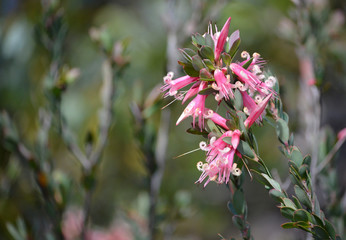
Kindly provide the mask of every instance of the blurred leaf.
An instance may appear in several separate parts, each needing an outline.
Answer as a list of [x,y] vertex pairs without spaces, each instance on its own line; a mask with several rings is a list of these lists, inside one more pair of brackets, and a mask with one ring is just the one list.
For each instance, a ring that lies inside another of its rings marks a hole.
[[301,153],[298,148],[294,146],[292,151],[291,152],[291,160],[295,163],[297,167],[300,167],[302,165],[303,161],[303,157]]
[[328,232],[322,227],[321,227],[317,225],[313,226],[312,230],[317,237],[322,240],[323,239],[330,239],[329,236]]
[[197,33],[196,34],[192,36],[192,40],[195,44],[203,46],[203,44],[204,46],[206,42],[205,39],[201,34]]
[[199,71],[196,71],[193,67],[192,65],[187,65],[183,67],[185,73],[190,76],[193,77],[199,77]]
[[229,100],[232,104],[236,110],[241,111],[243,110],[243,99],[241,94],[239,90],[237,89],[235,89],[234,92],[234,98]]
[[197,93],[200,95],[209,95],[214,93],[218,91],[212,88],[213,87],[209,87],[207,88],[202,90]]
[[233,197],[233,205],[237,213],[237,214],[242,215],[244,214],[245,206],[246,202],[245,204],[244,194],[242,190],[239,189],[235,191]]
[[212,120],[208,119],[207,124],[209,128],[209,130],[216,134],[217,136],[221,137],[222,134],[219,129]]
[[281,142],[286,143],[288,142],[289,136],[289,129],[287,123],[283,119],[279,118],[276,122],[276,131],[277,135],[281,141]]
[[241,216],[237,215],[233,216],[232,219],[233,223],[238,227],[236,228],[243,229],[244,227],[244,222]]
[[210,34],[206,33],[205,36],[205,45],[211,47],[209,48],[214,49],[214,41]]
[[280,209],[280,211],[283,217],[284,216],[286,218],[291,219],[289,220],[293,220],[293,217],[295,209],[288,207],[283,206],[279,207]]

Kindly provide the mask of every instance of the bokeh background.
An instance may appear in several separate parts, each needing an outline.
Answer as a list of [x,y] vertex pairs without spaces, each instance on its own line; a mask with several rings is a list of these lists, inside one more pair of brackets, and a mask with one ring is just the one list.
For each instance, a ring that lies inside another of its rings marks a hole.
[[[162,83],[162,78],[171,69],[167,69],[167,29],[164,19],[172,10],[180,19],[189,19],[195,10],[192,6],[198,2],[204,5],[205,17],[188,32],[180,35],[181,47],[189,46],[189,35],[196,32],[205,33],[209,19],[221,28],[227,17],[232,16],[231,31],[240,29],[241,41],[240,51],[257,52],[267,61],[267,67],[279,78],[285,110],[290,114],[290,125],[294,131],[299,132],[298,96],[299,74],[296,46],[285,39],[282,21],[290,16],[294,6],[291,1],[261,0],[223,1],[223,7],[212,13],[208,12],[216,1],[189,0],[177,0],[174,5],[162,0],[76,0],[62,1],[68,26],[68,32],[62,59],[68,66],[80,68],[81,76],[66,92],[63,99],[63,111],[73,132],[77,134],[81,146],[88,132],[97,132],[97,111],[101,104],[100,99],[102,56],[89,37],[89,28],[105,26],[115,39],[130,39],[128,51],[130,65],[117,85],[118,95],[114,105],[115,117],[102,163],[97,172],[97,186],[92,200],[91,221],[93,228],[106,229],[120,219],[128,223],[140,239],[145,239],[145,229],[149,202],[147,170],[136,139],[135,124],[130,109],[131,102],[141,103],[153,88]],[[166,167],[163,178],[158,206],[160,237],[167,239],[219,239],[218,233],[227,238],[232,236],[239,237],[238,230],[232,226],[231,214],[227,210],[228,192],[224,186],[211,183],[205,189],[194,184],[200,175],[195,166],[197,162],[204,159],[204,154],[201,150],[179,158],[174,157],[197,148],[202,139],[185,132],[189,125],[188,121],[176,127],[175,122],[184,108],[177,102],[169,106],[172,112],[170,124],[169,145],[166,154]],[[46,102],[42,87],[43,79],[48,70],[49,65],[47,53],[35,40],[35,25],[41,20],[41,1],[29,0],[2,0],[0,7],[0,110],[8,110],[20,132],[23,141],[29,146],[34,144],[38,127],[38,109]],[[0,239],[10,239],[6,227],[6,222],[14,222],[20,215],[28,222],[34,223],[40,213],[38,209],[39,201],[32,174],[15,159],[4,147],[0,147]],[[342,30],[330,39],[329,48],[323,52],[322,62],[325,67],[322,96],[322,126],[329,126],[336,132],[346,127],[346,30],[344,24]],[[297,239],[297,231],[280,229],[280,224],[285,222],[266,190],[258,183],[246,176],[245,195],[249,205],[249,219],[255,239]],[[50,145],[57,175],[64,174],[72,178],[72,191],[69,197],[69,205],[75,209],[80,206],[83,198],[80,185],[80,166],[56,134],[52,133]],[[261,155],[270,168],[276,168],[283,179],[286,177],[286,162],[280,155],[274,129],[266,125],[262,128],[256,128]],[[339,182],[345,186],[345,146],[338,157]],[[330,9],[346,13],[345,1],[328,1]],[[152,116],[152,128],[158,128],[159,111]],[[5,172],[14,175],[9,183],[5,177]],[[176,76],[181,76],[183,72],[176,72]]]

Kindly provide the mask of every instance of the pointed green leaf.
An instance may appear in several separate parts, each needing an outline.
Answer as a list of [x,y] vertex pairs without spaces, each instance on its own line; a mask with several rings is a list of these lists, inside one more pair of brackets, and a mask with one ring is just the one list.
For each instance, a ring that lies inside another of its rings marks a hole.
[[304,164],[308,165],[309,167],[311,163],[311,156],[310,155],[306,155],[304,158],[303,163]]
[[198,135],[208,135],[208,132],[204,130],[200,131],[202,130],[195,128],[190,128],[186,130],[186,132],[191,134]]
[[183,67],[184,72],[188,75],[192,77],[199,77],[199,71],[196,71],[193,67],[192,65],[187,65]]
[[247,69],[251,64],[253,60],[253,57],[251,58],[245,63],[244,63],[242,67],[245,69]]
[[225,137],[221,139],[223,140],[223,141],[228,144],[232,145],[232,141],[231,143],[232,137]]
[[222,134],[219,129],[216,125],[212,120],[208,119],[207,124],[209,128],[209,130],[216,134],[217,136],[221,137],[222,135]]
[[197,93],[200,95],[208,95],[219,92],[217,91],[211,87],[209,87],[207,88],[202,90]]

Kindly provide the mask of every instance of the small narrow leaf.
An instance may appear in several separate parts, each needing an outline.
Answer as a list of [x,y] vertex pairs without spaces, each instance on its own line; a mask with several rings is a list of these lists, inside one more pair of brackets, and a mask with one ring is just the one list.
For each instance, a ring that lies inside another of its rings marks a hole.
[[300,167],[302,165],[303,161],[303,157],[301,153],[297,147],[293,147],[293,149],[291,153],[291,160],[298,166],[296,167]]
[[241,216],[237,215],[236,215],[232,217],[232,220],[235,226],[236,224],[237,228],[242,229],[244,228],[244,222]]
[[245,63],[244,63],[242,67],[245,69],[247,69],[251,64],[253,60],[253,58],[251,58]]
[[213,70],[217,69],[216,68],[212,62],[208,59],[203,59],[204,64],[209,68],[207,69]]
[[294,221],[299,222],[297,221],[310,222],[312,221],[312,217],[310,213],[303,209],[299,209],[295,211],[293,217]]
[[216,93],[217,91],[211,87],[209,87],[207,88],[202,90],[198,92],[198,94],[203,95],[209,95],[213,93]]
[[286,197],[285,194],[280,191],[275,189],[272,189],[269,191],[269,195],[277,201],[280,202],[282,202],[282,198],[285,198]]
[[298,208],[296,206],[291,199],[287,198],[283,198],[283,203],[286,207],[290,207],[290,208],[294,209]]
[[206,33],[205,36],[205,45],[211,48],[212,49],[214,49],[214,41],[210,34]]
[[233,199],[233,205],[237,213],[238,214],[242,215],[244,214],[245,206],[245,201],[243,192],[240,190],[238,190],[234,192]]

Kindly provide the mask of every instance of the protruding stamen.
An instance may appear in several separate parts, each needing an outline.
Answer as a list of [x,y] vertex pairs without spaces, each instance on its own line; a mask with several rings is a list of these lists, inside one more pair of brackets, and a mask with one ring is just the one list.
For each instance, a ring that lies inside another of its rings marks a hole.
[[224,153],[226,153],[230,151],[231,149],[228,147],[223,148],[225,149],[219,149],[219,152]]
[[172,79],[174,75],[175,74],[171,71],[169,72],[168,72],[166,76]]
[[262,102],[262,99],[260,95],[256,95],[255,98],[255,102],[258,104]]
[[200,149],[204,151],[209,151],[209,148],[207,147],[207,143],[203,141],[201,141],[199,145]]
[[244,107],[243,110],[246,115],[249,115],[250,114],[248,108],[246,107]]
[[252,72],[257,75],[258,74],[263,72],[261,71],[259,66],[258,65],[254,65],[252,69]]
[[243,58],[246,58],[247,60],[250,59],[250,55],[247,51],[243,51],[241,54],[242,59]]
[[199,161],[196,166],[197,166],[197,169],[202,172],[204,171],[203,166],[204,165],[202,161]]

